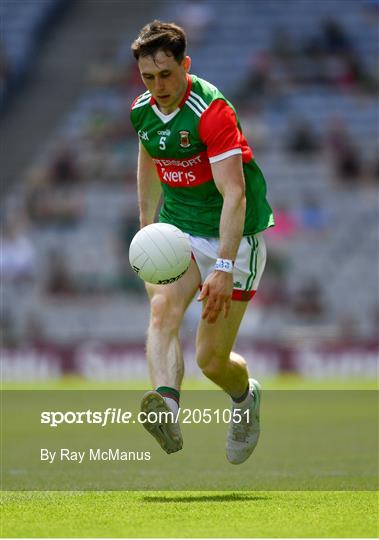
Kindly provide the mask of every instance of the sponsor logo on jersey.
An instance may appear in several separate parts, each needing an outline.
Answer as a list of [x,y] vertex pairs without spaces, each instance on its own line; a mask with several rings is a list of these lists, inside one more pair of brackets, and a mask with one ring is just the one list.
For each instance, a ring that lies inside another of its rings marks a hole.
[[180,131],[179,132],[180,141],[180,146],[183,148],[188,148],[190,145],[190,132],[186,130],[182,130]]
[[167,130],[161,130],[157,131],[157,134],[161,136],[167,136],[167,137],[171,135],[171,133],[170,129],[165,129]]
[[198,164],[202,163],[201,154],[198,155],[192,158],[185,160],[161,159],[153,158],[154,163],[160,167],[164,166],[169,167],[181,167],[186,168]]
[[148,141],[149,141],[149,139],[147,131],[141,130],[141,128],[138,132],[138,136],[139,136],[141,140]]
[[155,164],[161,181],[173,187],[179,187],[196,186],[209,181],[212,179],[212,172],[206,150],[187,159],[152,158]]
[[183,184],[189,184],[196,181],[196,175],[191,171],[169,171],[162,167],[161,170],[161,175],[164,182],[171,184],[171,183],[178,184],[176,183]]

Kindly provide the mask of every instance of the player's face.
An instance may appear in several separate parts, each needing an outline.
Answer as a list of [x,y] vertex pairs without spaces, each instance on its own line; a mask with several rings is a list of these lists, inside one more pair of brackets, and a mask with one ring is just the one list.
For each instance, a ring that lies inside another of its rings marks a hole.
[[140,57],[138,63],[142,79],[146,87],[151,93],[157,103],[159,108],[163,113],[168,114],[175,110],[186,92],[187,84],[187,79],[186,75],[190,66],[190,60],[188,56],[179,64],[173,56],[169,56],[163,51],[158,51],[154,59],[152,56]]

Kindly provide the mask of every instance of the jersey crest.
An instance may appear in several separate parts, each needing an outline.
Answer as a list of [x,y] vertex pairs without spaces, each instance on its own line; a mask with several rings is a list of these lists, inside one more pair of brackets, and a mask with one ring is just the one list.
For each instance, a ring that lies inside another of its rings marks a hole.
[[179,143],[182,148],[188,148],[190,145],[190,132],[186,130],[183,130],[179,131],[179,136],[180,138]]

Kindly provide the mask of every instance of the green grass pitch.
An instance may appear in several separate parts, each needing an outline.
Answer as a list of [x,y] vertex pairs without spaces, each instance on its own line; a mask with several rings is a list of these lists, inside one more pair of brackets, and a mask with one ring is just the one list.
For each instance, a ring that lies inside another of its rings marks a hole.
[[134,492],[31,492],[6,494],[3,501],[3,536],[12,537],[246,537],[375,537],[377,533],[377,495],[373,492],[262,492],[252,493],[156,492],[152,493]]
[[[378,537],[378,498],[376,491],[237,491],[233,492],[217,491],[208,492],[202,491],[170,492],[164,491],[114,492],[35,492],[3,492],[1,496],[1,537],[220,537]],[[376,387],[375,382],[364,381],[328,382],[303,381],[296,378],[282,378],[276,381],[266,381],[265,388],[311,388],[372,389]],[[66,379],[55,383],[40,384],[38,388],[100,388],[98,384],[84,383],[78,379]],[[201,388],[202,384],[190,382],[189,386]],[[142,383],[134,383],[133,388],[143,388]],[[13,388],[31,388],[24,384]]]

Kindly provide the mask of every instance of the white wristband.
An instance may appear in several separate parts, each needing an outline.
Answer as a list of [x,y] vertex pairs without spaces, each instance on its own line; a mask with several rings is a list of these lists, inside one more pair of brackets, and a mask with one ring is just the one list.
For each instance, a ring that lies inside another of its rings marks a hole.
[[218,258],[214,267],[214,270],[217,270],[229,273],[233,273],[233,266],[234,264],[232,260],[222,259],[223,258]]

